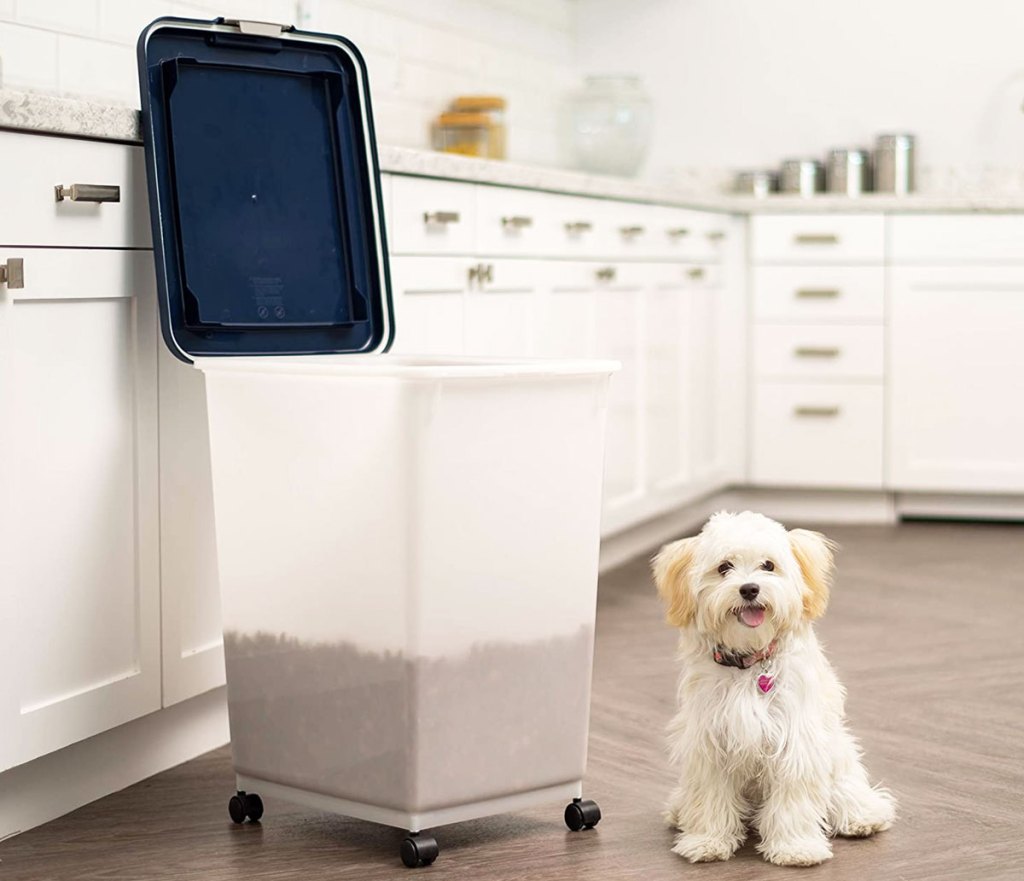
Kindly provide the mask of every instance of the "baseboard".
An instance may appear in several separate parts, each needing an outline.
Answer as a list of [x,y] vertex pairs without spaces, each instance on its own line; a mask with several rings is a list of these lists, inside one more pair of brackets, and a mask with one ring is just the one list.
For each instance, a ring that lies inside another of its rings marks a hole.
[[905,518],[986,520],[1015,521],[1024,520],[1024,496],[1018,495],[1005,496],[927,493],[900,493],[896,495],[895,506],[897,516]]
[[125,724],[0,774],[0,840],[42,824],[228,742],[229,738],[225,689],[222,687]]

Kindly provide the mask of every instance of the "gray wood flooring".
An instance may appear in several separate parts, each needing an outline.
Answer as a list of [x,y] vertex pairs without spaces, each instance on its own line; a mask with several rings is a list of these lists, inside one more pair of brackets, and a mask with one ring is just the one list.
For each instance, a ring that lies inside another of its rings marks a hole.
[[[710,881],[796,877],[849,881],[937,881],[941,879],[1024,880],[1024,528],[1003,525],[905,524],[898,527],[851,527],[826,530],[843,544],[833,605],[819,628],[849,693],[849,713],[873,776],[889,785],[901,799],[901,818],[892,830],[867,841],[836,841],[834,861],[812,869],[781,869],[764,864],[749,844],[729,862],[691,867],[669,852],[672,835],[659,821],[661,803],[671,784],[661,732],[672,710],[674,637],[662,620],[643,560],[609,574],[601,584],[587,795],[601,802],[605,820],[593,831],[571,835],[560,822],[561,805],[440,829],[441,858],[420,877],[452,879],[699,879]],[[233,826],[225,809],[233,785],[229,753],[223,748],[0,844],[0,879],[105,879],[305,879],[380,879],[413,877],[396,859],[400,832],[357,821],[306,812],[268,798],[262,825]]]

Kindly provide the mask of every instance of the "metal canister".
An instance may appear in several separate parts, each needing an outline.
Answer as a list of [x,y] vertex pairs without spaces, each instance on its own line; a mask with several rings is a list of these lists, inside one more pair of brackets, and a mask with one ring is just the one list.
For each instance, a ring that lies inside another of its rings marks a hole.
[[782,162],[780,178],[780,189],[782,193],[797,194],[804,196],[811,196],[824,190],[824,170],[821,162],[813,159],[789,159]]
[[753,170],[737,172],[734,183],[734,192],[738,194],[751,195],[758,198],[763,198],[778,190],[779,186],[778,175],[774,172],[766,170]]
[[871,181],[870,155],[867,151],[858,149],[834,149],[829,152],[826,174],[826,187],[828,192],[855,197],[871,190]]
[[913,135],[905,134],[883,134],[876,139],[875,160],[875,191],[903,195],[914,191],[915,140]]

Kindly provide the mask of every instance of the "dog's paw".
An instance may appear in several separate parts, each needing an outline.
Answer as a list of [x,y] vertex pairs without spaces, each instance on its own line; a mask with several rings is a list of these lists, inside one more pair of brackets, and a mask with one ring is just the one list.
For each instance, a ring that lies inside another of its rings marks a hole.
[[827,839],[822,836],[776,843],[762,843],[758,848],[766,860],[776,865],[785,866],[810,866],[822,863],[832,858],[832,849]]
[[681,833],[676,837],[672,852],[678,854],[692,863],[728,860],[734,854],[737,844],[734,839],[688,833]]
[[852,808],[836,827],[836,834],[843,837],[860,838],[868,837],[876,833],[890,828],[895,820],[896,807],[894,798],[885,790],[872,790],[868,799]]

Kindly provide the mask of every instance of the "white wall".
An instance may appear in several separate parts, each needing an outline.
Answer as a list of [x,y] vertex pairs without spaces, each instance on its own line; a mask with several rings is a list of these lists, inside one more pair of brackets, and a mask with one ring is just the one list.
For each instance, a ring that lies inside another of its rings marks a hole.
[[291,0],[0,0],[0,83],[13,88],[41,89],[139,105],[134,43],[144,24],[164,14],[207,19],[220,15],[297,23],[301,11],[307,29],[338,33],[351,37],[367,56],[380,141],[391,144],[427,147],[429,122],[455,95],[481,92],[501,94],[509,100],[510,155],[517,160],[546,163],[554,162],[557,152],[555,131],[559,97],[573,84],[573,0],[305,0],[301,4]]
[[791,155],[819,155],[835,146],[872,144],[875,133],[886,130],[908,131],[919,135],[918,161],[939,176],[938,169],[957,166],[969,181],[993,170],[1024,167],[1024,2],[1014,0],[859,0],[631,0],[578,0],[578,60],[585,73],[615,70],[642,74],[656,102],[656,132],[646,174],[656,177],[675,167],[769,167]]

